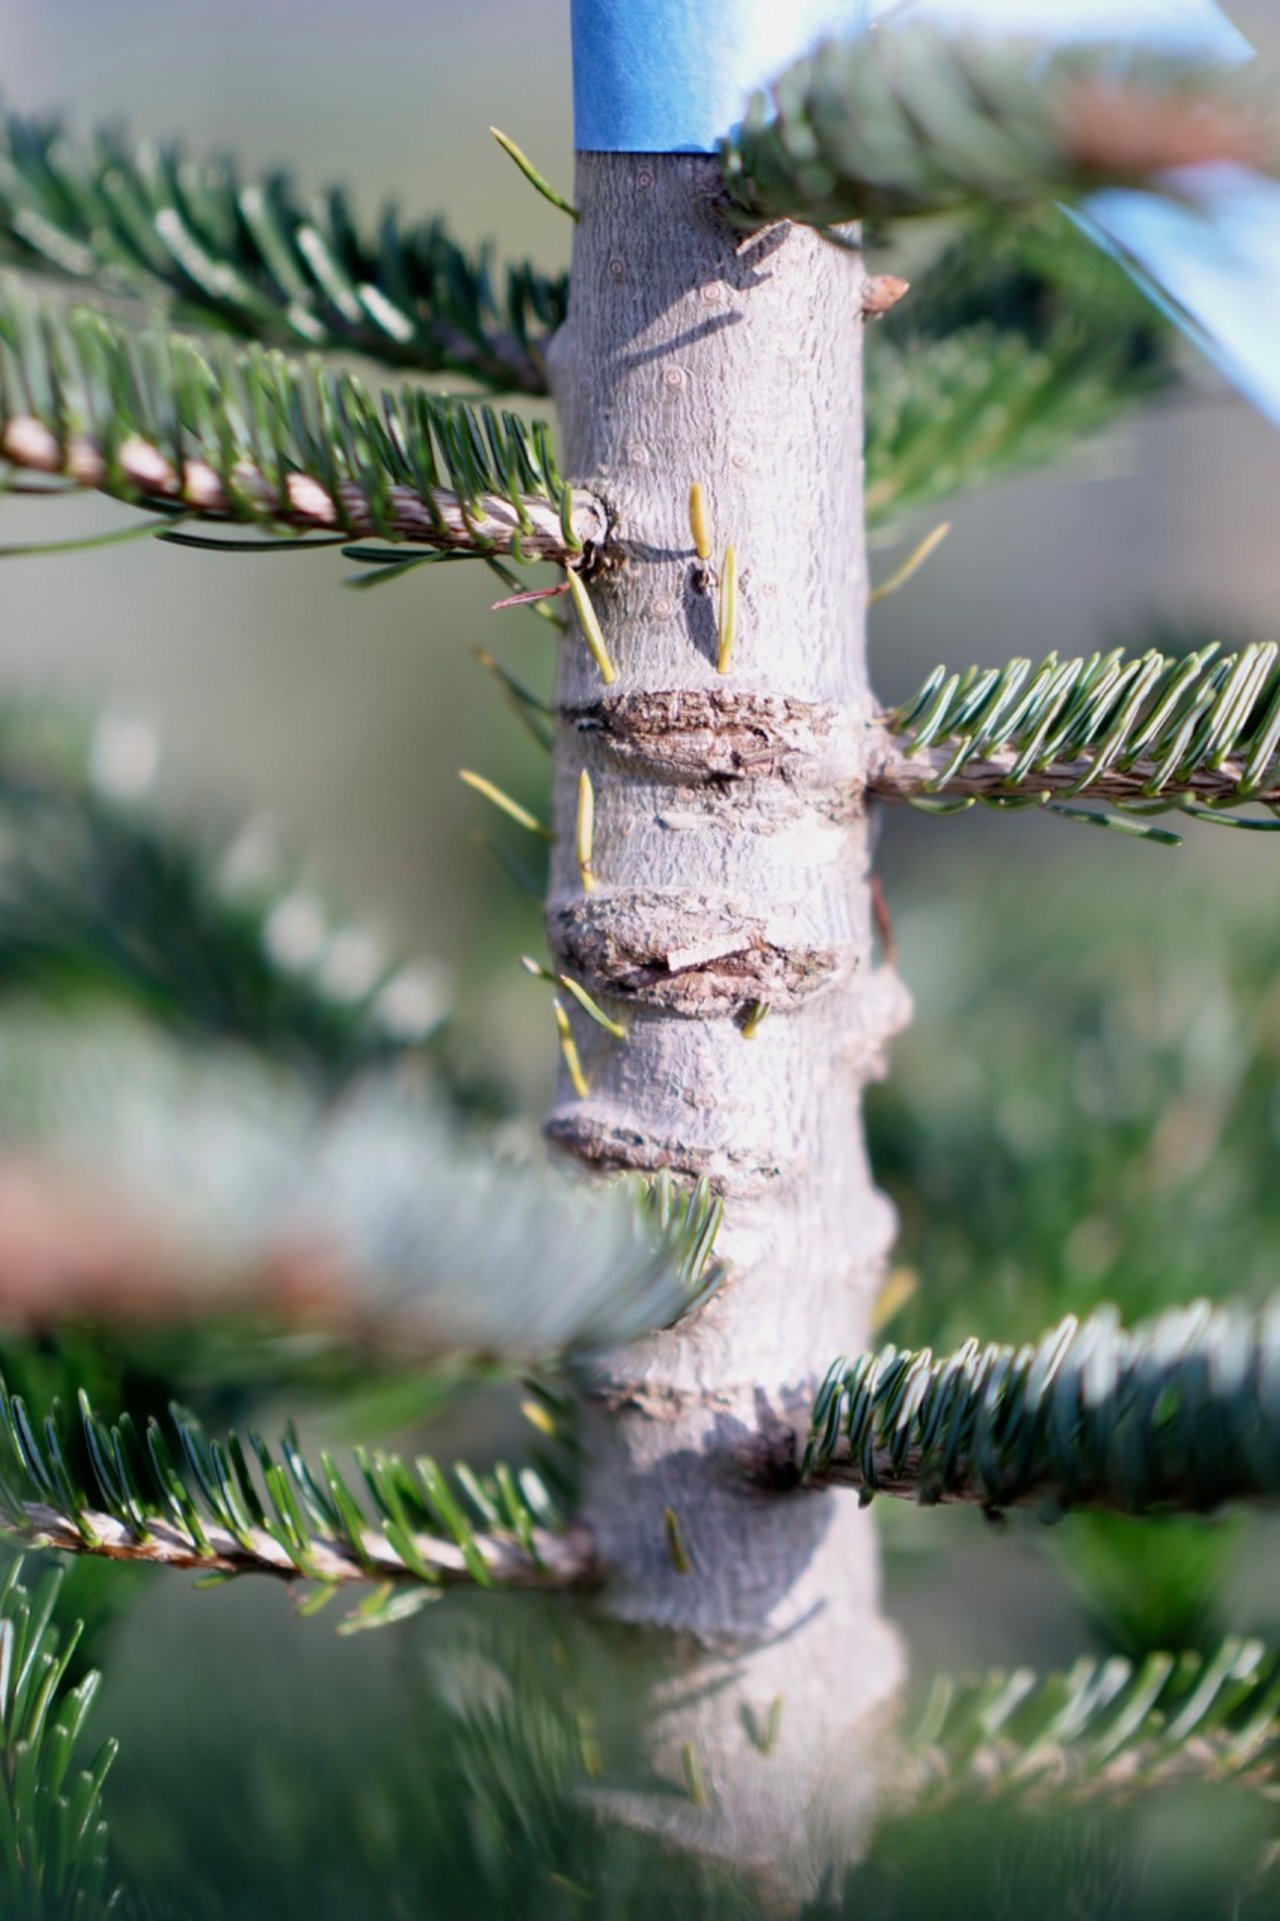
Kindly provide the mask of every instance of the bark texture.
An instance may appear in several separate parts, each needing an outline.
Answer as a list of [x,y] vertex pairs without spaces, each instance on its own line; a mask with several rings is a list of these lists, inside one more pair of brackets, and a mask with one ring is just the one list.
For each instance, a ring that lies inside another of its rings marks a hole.
[[[727,1199],[722,1241],[732,1279],[693,1322],[612,1356],[598,1377],[587,1512],[608,1577],[604,1603],[619,1620],[679,1632],[687,1661],[653,1704],[652,1763],[686,1794],[654,1819],[760,1866],[855,1841],[849,1731],[897,1686],[897,1645],[876,1613],[875,1539],[852,1500],[751,1486],[741,1463],[800,1424],[830,1358],[861,1348],[894,1220],[869,1178],[861,1125],[861,1094],[908,1009],[896,977],[873,964],[869,826],[863,802],[871,705],[863,648],[866,583],[861,490],[862,262],[807,230],[780,225],[746,242],[720,217],[717,166],[700,156],[580,155],[570,315],[549,356],[570,478],[604,505],[610,522],[590,591],[618,677],[608,688],[578,633],[566,637],[560,665],[549,936],[554,954],[629,1030],[623,1043],[573,1015],[589,1092],[562,1082],[547,1125],[552,1138],[592,1168],[705,1172]],[[722,554],[736,548],[738,614],[730,673],[716,672]],[[596,794],[590,889],[584,888],[574,848],[581,771]],[[706,490],[713,553],[705,565],[695,556],[686,503],[694,480]],[[755,1738],[774,1715],[774,1741]]]

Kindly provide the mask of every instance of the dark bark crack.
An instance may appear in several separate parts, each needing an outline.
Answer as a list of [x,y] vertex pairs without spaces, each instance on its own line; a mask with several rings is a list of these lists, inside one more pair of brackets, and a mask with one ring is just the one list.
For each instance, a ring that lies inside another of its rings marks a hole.
[[616,759],[663,777],[694,784],[755,779],[793,778],[802,762],[826,759],[825,748],[837,718],[833,708],[776,695],[736,692],[728,688],[707,690],[688,689],[607,695],[586,704],[561,708],[561,718],[584,736],[599,741]]
[[706,1176],[719,1192],[731,1191],[738,1198],[765,1190],[785,1171],[776,1165],[761,1166],[749,1150],[693,1145],[685,1139],[653,1134],[610,1117],[585,1100],[553,1107],[543,1124],[546,1138],[598,1173],[624,1172],[654,1174],[665,1171],[695,1181]]
[[553,910],[548,921],[552,947],[568,969],[605,997],[660,1012],[697,1018],[736,1017],[751,1003],[763,1003],[772,1011],[792,1011],[826,988],[846,970],[837,951],[781,944],[770,938],[762,921],[701,897],[631,891],[624,894],[580,896]]

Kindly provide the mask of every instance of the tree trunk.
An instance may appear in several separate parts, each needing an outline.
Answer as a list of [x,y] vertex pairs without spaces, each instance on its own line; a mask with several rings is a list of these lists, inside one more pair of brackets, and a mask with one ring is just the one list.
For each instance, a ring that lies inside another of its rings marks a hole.
[[[849,1733],[898,1683],[898,1645],[876,1613],[877,1563],[871,1524],[851,1498],[753,1485],[745,1470],[754,1457],[785,1458],[829,1362],[864,1345],[894,1219],[870,1180],[861,1127],[861,1093],[907,1008],[895,976],[873,965],[869,826],[863,796],[871,703],[865,664],[866,565],[861,492],[862,260],[806,229],[779,226],[745,239],[722,218],[715,162],[693,155],[580,154],[570,313],[551,355],[569,478],[602,498],[612,523],[589,589],[618,678],[608,687],[577,630],[565,638],[560,662],[549,937],[558,967],[582,980],[628,1031],[621,1043],[573,1012],[589,1092],[580,1098],[565,1075],[547,1124],[552,1138],[592,1168],[707,1174],[727,1202],[720,1248],[732,1271],[720,1292],[691,1322],[613,1355],[600,1374],[590,1423],[588,1510],[610,1576],[603,1604],[617,1620],[680,1633],[680,1674],[653,1702],[650,1754],[657,1773],[686,1792],[652,1820],[761,1867],[824,1851],[835,1828],[852,1844],[857,1758]],[[737,631],[729,672],[716,671],[724,547],[737,553]],[[594,845],[585,889],[574,845],[582,770],[595,791]],[[705,487],[713,552],[705,567],[694,556],[687,502],[693,481]]]

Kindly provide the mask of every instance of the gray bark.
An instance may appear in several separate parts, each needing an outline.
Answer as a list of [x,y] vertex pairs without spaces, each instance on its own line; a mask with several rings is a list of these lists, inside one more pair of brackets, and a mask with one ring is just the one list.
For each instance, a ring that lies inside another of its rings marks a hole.
[[[594,1170],[672,1168],[711,1179],[727,1200],[721,1244],[732,1278],[694,1320],[612,1356],[600,1372],[590,1431],[587,1514],[609,1577],[603,1603],[618,1620],[680,1633],[680,1676],[654,1700],[650,1756],[658,1773],[687,1788],[692,1755],[708,1804],[652,1818],[762,1867],[855,1842],[851,1805],[864,1799],[847,1747],[856,1724],[896,1689],[898,1646],[876,1612],[877,1566],[872,1528],[851,1499],[752,1486],[741,1465],[754,1451],[785,1452],[831,1359],[862,1347],[894,1219],[871,1183],[861,1132],[861,1093],[908,1008],[895,976],[873,964],[869,825],[862,799],[871,704],[865,665],[866,576],[861,493],[861,259],[803,229],[779,226],[747,241],[720,218],[715,164],[696,156],[580,155],[570,314],[550,357],[570,479],[603,501],[611,521],[590,590],[618,676],[608,689],[576,631],[561,649],[548,933],[554,954],[629,1030],[623,1043],[573,1015],[590,1091],[580,1099],[564,1077],[547,1124],[550,1137]],[[716,672],[719,570],[726,543],[738,553],[738,628],[731,672]],[[574,850],[579,774],[586,768],[595,790],[594,887],[585,892]],[[714,551],[706,568],[695,559],[686,506],[692,481],[705,486]],[[778,1739],[767,1756],[754,1739],[780,1696]],[[674,1513],[693,1568],[675,1567],[666,1510]],[[770,1011],[750,1038],[742,1031],[758,1003]],[[733,1681],[689,1706],[697,1683]]]

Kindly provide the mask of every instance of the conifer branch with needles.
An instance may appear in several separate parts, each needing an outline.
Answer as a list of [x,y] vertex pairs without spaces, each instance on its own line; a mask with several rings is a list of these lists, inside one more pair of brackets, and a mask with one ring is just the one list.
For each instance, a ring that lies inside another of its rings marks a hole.
[[1176,332],[1117,265],[1055,209],[1041,218],[969,223],[913,281],[909,296],[867,331],[866,508],[869,527],[878,533],[936,502],[1059,459],[1173,382],[1178,366]]
[[604,512],[591,497],[572,492],[558,475],[547,425],[411,388],[373,395],[354,376],[273,352],[203,348],[183,337],[131,332],[95,313],[34,301],[12,284],[0,288],[0,460],[163,512],[278,530],[411,542],[442,554],[572,562],[604,531]]
[[12,1561],[0,1586],[0,1902],[6,1915],[32,1917],[56,1914],[68,1921],[89,1921],[118,1910],[119,1892],[109,1880],[109,1839],[102,1806],[103,1788],[119,1747],[109,1739],[84,1766],[80,1748],[85,1726],[98,1694],[101,1676],[91,1671],[73,1685],[67,1678],[83,1632],[79,1622],[65,1632],[54,1616],[66,1570],[48,1565],[32,1589],[24,1583],[22,1560]]
[[1272,172],[1280,158],[1272,99],[1265,77],[1201,58],[1158,54],[1102,41],[1047,51],[1034,36],[998,38],[911,25],[828,42],[783,73],[720,148],[729,203],[745,223],[790,219],[825,228],[859,220],[898,219],[997,206],[1008,211],[1080,199],[1106,185],[1161,189],[1171,169],[1220,161]]
[[176,322],[207,327],[267,345],[361,353],[421,373],[459,373],[497,391],[545,394],[544,345],[565,316],[567,281],[522,262],[496,273],[488,248],[469,253],[454,242],[441,219],[408,224],[388,205],[374,230],[363,227],[340,189],[305,205],[286,173],[245,180],[230,160],[200,163],[174,145],[130,141],[118,132],[101,131],[79,142],[56,120],[0,115],[0,251],[17,265],[93,282],[97,290],[166,301]]
[[934,670],[911,700],[884,718],[884,748],[876,757],[870,786],[877,797],[947,813],[980,804],[997,809],[1042,806],[1080,819],[1083,811],[1067,804],[1082,796],[1108,810],[1088,819],[1168,840],[1178,837],[1144,827],[1145,816],[1171,810],[1222,826],[1280,829],[1280,818],[1258,819],[1237,811],[1254,805],[1280,815],[1280,647],[1268,641],[1225,654],[1215,642],[1179,658],[1154,651],[1130,657],[1121,649],[1078,659],[1015,660],[1002,669]]
[[1230,1637],[1208,1654],[1155,1652],[1136,1662],[1118,1656],[1082,1659],[1065,1672],[1040,1677],[1030,1670],[937,1678],[908,1742],[918,1810],[925,1811],[965,1799],[1012,1795],[1025,1802],[1124,1797],[1199,1775],[1217,1782],[1239,1780],[1272,1793],[1280,1765],[1280,1657],[1259,1640]]
[[1134,1330],[1122,1329],[1115,1308],[1102,1309],[1082,1323],[1071,1315],[1036,1342],[1019,1347],[970,1341],[950,1355],[886,1349],[834,1365],[816,1399],[803,1467],[808,1483],[855,1486],[867,1502],[879,1493],[911,1498],[923,1504],[976,1503],[991,1512],[1030,1504],[1052,1518],[1073,1507],[1101,1507],[1136,1513],[1176,1510],[1206,1512],[1232,1500],[1275,1500],[1280,1494],[1280,1308],[1279,1297],[1257,1313],[1233,1304],[1172,1309]]
[[529,1467],[515,1472],[502,1465],[483,1477],[462,1465],[450,1477],[427,1457],[412,1464],[380,1450],[360,1451],[355,1458],[364,1501],[330,1455],[322,1455],[318,1470],[309,1465],[291,1428],[276,1451],[258,1437],[209,1440],[194,1417],[174,1409],[168,1430],[153,1418],[141,1434],[127,1415],[108,1427],[81,1395],[78,1436],[73,1440],[56,1408],[39,1423],[0,1383],[0,1528],[22,1542],[115,1560],[190,1568],[209,1574],[268,1574],[287,1581],[310,1580],[325,1586],[413,1583],[427,1591],[450,1585],[557,1587],[578,1585],[593,1571],[590,1544],[581,1528],[566,1524],[543,1477]]

